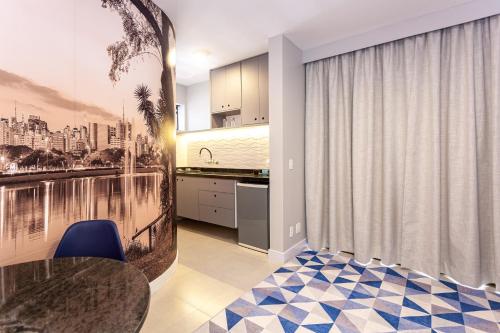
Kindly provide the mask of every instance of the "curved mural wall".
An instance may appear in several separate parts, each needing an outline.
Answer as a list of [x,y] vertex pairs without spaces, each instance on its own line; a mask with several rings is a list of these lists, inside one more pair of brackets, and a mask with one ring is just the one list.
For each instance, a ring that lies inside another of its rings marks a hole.
[[174,218],[175,170],[175,33],[169,17],[150,0],[52,0],[41,3],[37,0],[20,0],[3,3],[0,13],[0,39],[2,46],[0,57],[0,266],[51,257],[63,233],[71,224],[81,220],[98,219],[112,219],[117,225],[128,260],[142,270],[151,282],[171,265],[176,255],[176,231]]

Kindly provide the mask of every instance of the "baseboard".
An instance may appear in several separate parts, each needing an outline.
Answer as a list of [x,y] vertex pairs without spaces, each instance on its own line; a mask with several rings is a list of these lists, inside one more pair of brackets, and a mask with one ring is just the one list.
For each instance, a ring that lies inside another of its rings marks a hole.
[[283,252],[271,249],[269,249],[268,254],[268,260],[272,262],[279,263],[284,263],[290,260],[294,257],[301,253],[303,250],[307,248],[307,243],[306,239],[303,239],[285,251]]
[[151,294],[153,294],[163,287],[164,284],[172,277],[176,270],[178,263],[178,253],[177,251],[175,259],[167,270],[166,270],[159,276],[155,279],[149,283],[150,287]]

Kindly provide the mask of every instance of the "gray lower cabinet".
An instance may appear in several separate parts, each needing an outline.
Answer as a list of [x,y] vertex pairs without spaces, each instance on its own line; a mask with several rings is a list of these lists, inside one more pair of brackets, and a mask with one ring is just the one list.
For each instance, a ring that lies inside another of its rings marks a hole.
[[177,188],[176,201],[177,215],[187,218],[197,220],[199,219],[199,185],[197,179],[193,177],[181,177],[177,176]]
[[215,224],[232,228],[236,228],[235,209],[235,180],[198,177],[177,176],[177,215],[183,217]]
[[232,228],[235,228],[235,213],[234,209],[227,209],[219,207],[202,205],[200,203],[200,221],[208,222],[214,224]]
[[235,186],[235,182],[234,180],[224,179],[202,178],[199,179],[203,179],[200,183],[200,190],[204,190],[218,192],[229,193],[233,193],[234,195]]
[[230,193],[215,192],[207,191],[199,191],[199,201],[200,205],[204,205],[223,208],[227,209],[234,210],[235,202],[234,194]]

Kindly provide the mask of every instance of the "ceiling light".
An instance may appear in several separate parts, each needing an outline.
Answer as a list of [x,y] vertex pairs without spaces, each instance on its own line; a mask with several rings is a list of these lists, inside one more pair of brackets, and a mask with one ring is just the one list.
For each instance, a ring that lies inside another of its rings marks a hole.
[[211,52],[205,49],[201,50],[198,50],[194,52],[193,56],[193,60],[196,61],[197,64],[203,66],[208,64],[211,53]]
[[171,67],[175,67],[176,61],[176,51],[175,47],[174,47],[170,49],[167,56],[167,61],[169,66]]

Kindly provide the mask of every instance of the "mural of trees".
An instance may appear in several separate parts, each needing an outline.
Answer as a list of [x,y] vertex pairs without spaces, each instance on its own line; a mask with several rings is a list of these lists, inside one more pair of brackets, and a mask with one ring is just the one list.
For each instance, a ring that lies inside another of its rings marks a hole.
[[[110,80],[114,82],[119,81],[121,75],[129,71],[132,60],[138,57],[151,56],[160,62],[162,67],[160,97],[156,105],[150,100],[151,94],[149,88],[144,85],[138,86],[135,95],[139,102],[138,110],[143,116],[151,135],[161,144],[166,171],[165,197],[169,199],[164,203],[164,208],[172,213],[175,183],[172,178],[175,168],[175,145],[173,132],[175,128],[175,109],[174,90],[175,76],[173,64],[169,61],[173,47],[172,43],[175,39],[175,31],[171,22],[167,15],[162,11],[150,0],[102,0],[103,7],[108,7],[115,11],[121,16],[125,35],[123,40],[116,42],[108,47],[107,51],[112,60],[112,64],[109,73]],[[136,14],[133,9],[134,7],[141,15]]]
[[127,74],[131,68],[133,59],[149,57],[154,59],[160,63],[162,70],[160,78],[161,84],[158,101],[152,101],[152,91],[146,84],[139,84],[133,93],[138,103],[137,110],[143,117],[150,135],[155,139],[161,150],[161,161],[163,177],[161,185],[161,210],[165,216],[164,221],[166,228],[159,228],[170,233],[171,245],[175,246],[175,163],[175,72],[174,55],[175,31],[171,21],[165,13],[150,0],[101,0],[103,8],[108,8],[117,13],[122,19],[124,38],[108,46],[107,52],[112,61],[108,76],[113,83],[118,82],[122,76]]
[[[175,66],[173,62],[175,50],[175,31],[168,16],[150,0],[46,0],[41,7],[33,0],[3,1],[0,13],[0,39],[3,45],[0,60],[0,168],[2,224],[0,262],[2,266],[50,257],[67,228],[74,223],[84,220],[109,219],[115,222],[128,262],[141,270],[151,282],[169,268],[176,258],[175,187]],[[31,57],[19,56],[37,54]]]

